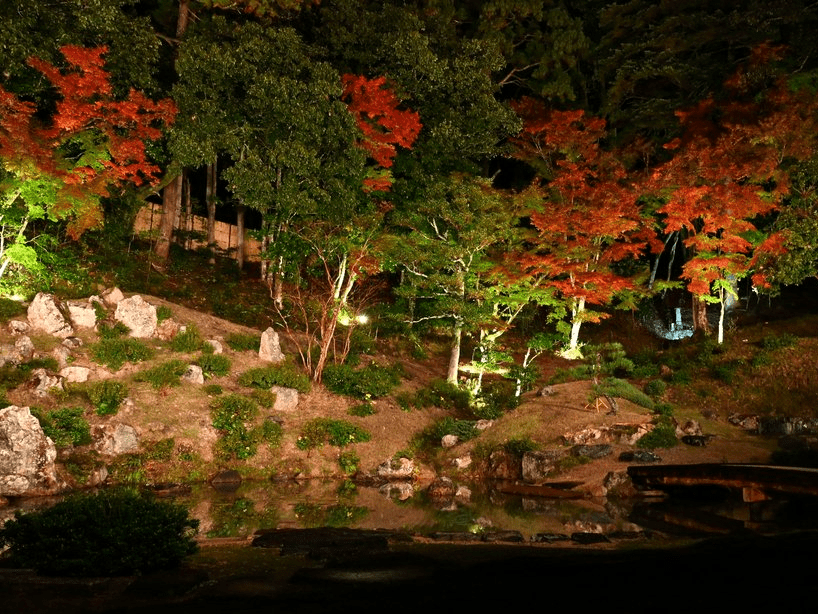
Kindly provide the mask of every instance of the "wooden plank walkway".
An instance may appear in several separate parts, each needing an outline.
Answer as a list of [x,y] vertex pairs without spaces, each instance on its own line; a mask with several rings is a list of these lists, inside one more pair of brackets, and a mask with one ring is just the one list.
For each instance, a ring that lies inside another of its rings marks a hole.
[[765,500],[776,496],[799,495],[818,496],[818,469],[744,464],[692,464],[690,465],[667,465],[633,466],[628,467],[628,474],[636,488],[643,490],[673,490],[685,487],[721,487],[742,492],[744,501],[748,502]]

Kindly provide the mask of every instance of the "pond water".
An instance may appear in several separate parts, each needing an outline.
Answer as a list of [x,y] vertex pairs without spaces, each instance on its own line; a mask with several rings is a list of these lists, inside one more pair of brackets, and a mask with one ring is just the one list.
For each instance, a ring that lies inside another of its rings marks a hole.
[[[499,531],[517,531],[526,542],[581,533],[598,533],[631,539],[756,533],[764,535],[818,528],[818,502],[815,498],[743,503],[739,497],[723,493],[701,493],[696,498],[644,499],[619,500],[551,498],[506,494],[501,483],[461,485],[457,496],[447,500],[431,500],[424,492],[409,485],[376,488],[356,486],[350,482],[308,480],[296,482],[246,482],[234,488],[217,488],[204,484],[158,494],[188,508],[192,516],[200,521],[199,536],[207,538],[249,538],[259,529],[335,527],[392,530],[427,536],[437,532],[488,533]],[[12,516],[16,508],[28,511],[54,504],[57,498],[20,500],[0,510],[0,523]]]

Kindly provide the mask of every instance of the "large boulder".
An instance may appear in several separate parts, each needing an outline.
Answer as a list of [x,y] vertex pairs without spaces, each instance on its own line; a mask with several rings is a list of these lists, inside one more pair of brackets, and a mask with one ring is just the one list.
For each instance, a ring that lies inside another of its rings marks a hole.
[[283,412],[291,412],[296,410],[299,402],[299,391],[293,388],[277,386],[271,386],[271,392],[275,394],[274,411]]
[[41,292],[36,295],[29,306],[27,312],[27,319],[32,328],[43,330],[49,334],[63,339],[73,335],[74,330],[69,321],[56,301],[53,295]]
[[38,420],[31,414],[28,407],[10,406],[0,410],[0,496],[45,496],[57,494],[65,489],[65,484],[57,475],[55,461],[57,454],[56,448],[52,440],[45,435]]
[[130,330],[130,336],[137,338],[150,338],[155,334],[158,322],[156,307],[148,303],[139,294],[119,301],[114,316],[116,320],[127,326]]
[[285,357],[280,347],[279,335],[269,326],[262,334],[260,343],[259,354],[259,359],[274,363],[279,363],[284,361]]

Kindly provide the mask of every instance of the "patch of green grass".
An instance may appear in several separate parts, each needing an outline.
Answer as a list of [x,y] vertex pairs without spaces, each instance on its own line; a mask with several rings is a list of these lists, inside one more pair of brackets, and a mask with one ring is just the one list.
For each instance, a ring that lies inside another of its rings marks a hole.
[[170,346],[173,351],[181,353],[190,353],[202,350],[205,342],[201,334],[195,325],[188,325],[184,330],[179,332],[170,342]]
[[258,406],[250,399],[241,395],[231,394],[214,400],[211,406],[211,415],[213,427],[220,431],[220,438],[217,443],[217,452],[222,458],[229,459],[234,457],[240,460],[246,460],[256,454],[260,433],[254,431],[250,424],[257,416],[259,412]]
[[371,403],[367,402],[351,406],[346,412],[350,415],[360,417],[364,417],[374,415],[376,411]]
[[44,433],[51,438],[57,448],[90,444],[92,440],[90,433],[90,425],[84,417],[85,408],[80,407],[68,407],[47,412],[32,407],[31,412],[39,421]]
[[222,354],[216,354],[204,353],[197,359],[196,364],[201,367],[205,377],[223,377],[229,375],[231,366],[231,360]]
[[5,322],[21,315],[26,312],[26,307],[21,302],[10,299],[4,297],[0,297],[0,321]]
[[295,370],[292,366],[286,365],[280,365],[278,366],[258,367],[246,371],[239,376],[239,383],[243,386],[264,389],[269,389],[273,386],[278,386],[288,388],[293,388],[302,393],[308,393],[311,389],[311,383],[309,378],[305,373]]
[[171,359],[139,373],[134,377],[135,381],[148,382],[155,389],[160,389],[166,387],[170,387],[179,385],[181,376],[186,372],[188,365],[186,362],[176,359]]
[[529,437],[523,438],[513,438],[508,440],[502,444],[504,451],[514,456],[521,457],[527,452],[535,451],[539,448],[536,443]]
[[113,371],[118,371],[126,362],[137,363],[148,360],[153,357],[154,351],[142,341],[130,338],[104,338],[90,346],[91,357],[96,362],[106,366]]
[[655,406],[654,400],[625,380],[617,378],[610,377],[604,379],[598,384],[594,386],[591,402],[600,396],[608,395],[608,396],[625,399],[635,404],[648,409],[653,410]]
[[798,337],[789,333],[784,333],[777,335],[768,335],[762,338],[761,343],[762,349],[766,351],[773,351],[794,346],[798,343]]
[[128,326],[121,322],[117,321],[112,323],[102,321],[97,327],[97,331],[100,338],[105,339],[117,339],[122,338],[129,334],[130,330]]
[[204,392],[208,395],[217,396],[223,394],[223,389],[221,385],[215,384],[210,384],[203,387]]
[[303,426],[299,437],[296,442],[297,447],[302,450],[308,450],[322,447],[326,443],[338,447],[343,447],[356,443],[365,442],[371,440],[371,434],[366,430],[346,421],[326,418],[316,418],[308,422]]
[[400,382],[403,371],[400,365],[386,367],[371,363],[361,369],[354,369],[348,365],[328,365],[323,372],[322,382],[330,391],[340,394],[363,400],[382,397],[390,393]]
[[157,322],[160,323],[166,320],[171,318],[173,314],[171,308],[165,305],[158,305],[156,309]]
[[260,346],[260,335],[231,333],[225,340],[228,346],[235,351],[258,351]]
[[442,379],[434,379],[428,386],[417,391],[411,401],[411,404],[415,407],[419,407],[426,408],[434,406],[443,409],[460,411],[465,412],[469,411],[471,402],[471,396],[469,392],[461,388]]
[[254,389],[251,393],[252,399],[260,406],[268,409],[274,407],[277,396],[276,394],[269,390],[261,389]]
[[127,396],[129,391],[127,385],[122,382],[114,380],[103,380],[88,385],[84,390],[87,397],[96,409],[97,415],[102,416],[116,414],[121,404]]

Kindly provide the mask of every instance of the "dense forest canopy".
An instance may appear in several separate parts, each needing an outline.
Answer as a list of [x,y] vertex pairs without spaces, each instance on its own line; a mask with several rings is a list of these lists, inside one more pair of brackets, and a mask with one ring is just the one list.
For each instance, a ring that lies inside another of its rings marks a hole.
[[694,326],[708,330],[707,304],[720,306],[719,341],[729,301],[748,291],[773,292],[818,274],[816,211],[816,98],[818,63],[813,49],[818,5],[804,0],[681,1],[513,0],[474,2],[443,0],[45,0],[36,3],[8,0],[0,6],[0,207],[0,284],[5,295],[30,293],[63,274],[54,248],[72,240],[106,246],[130,239],[136,212],[149,201],[163,204],[160,234],[151,238],[153,266],[168,267],[180,209],[209,217],[208,244],[216,218],[250,226],[262,245],[260,275],[284,324],[306,330],[316,352],[305,362],[318,381],[341,336],[348,336],[370,280],[386,280],[393,300],[391,317],[412,334],[430,326],[453,340],[448,380],[457,382],[462,338],[474,339],[473,370],[480,373],[504,355],[503,337],[527,310],[538,310],[546,328],[531,332],[529,348],[540,348],[544,333],[567,354],[581,354],[580,324],[605,318],[614,307],[645,309],[671,287],[690,292]]

